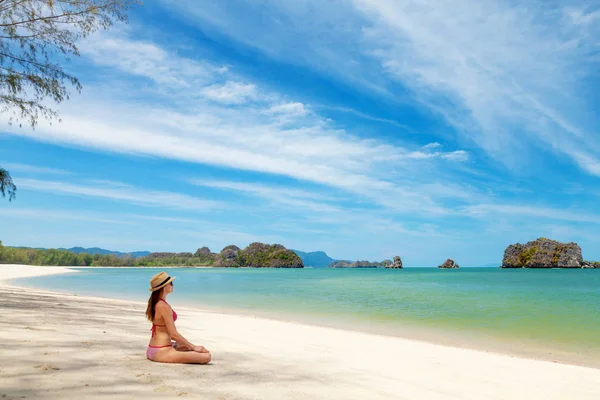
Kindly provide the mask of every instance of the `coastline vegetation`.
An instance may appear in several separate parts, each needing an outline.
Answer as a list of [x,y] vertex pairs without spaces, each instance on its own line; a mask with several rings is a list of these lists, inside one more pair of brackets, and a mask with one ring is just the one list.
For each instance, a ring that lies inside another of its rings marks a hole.
[[128,267],[177,266],[191,267],[195,266],[277,268],[303,268],[302,260],[292,251],[280,245],[270,245],[259,243],[253,243],[242,250],[234,246],[228,246],[220,253],[213,253],[206,247],[200,248],[194,253],[184,252],[180,253],[162,252],[151,253],[147,256],[135,258],[134,257],[99,254],[75,253],[67,250],[51,249],[39,249],[3,246],[0,240],[0,264],[17,264],[55,266],[105,266]]

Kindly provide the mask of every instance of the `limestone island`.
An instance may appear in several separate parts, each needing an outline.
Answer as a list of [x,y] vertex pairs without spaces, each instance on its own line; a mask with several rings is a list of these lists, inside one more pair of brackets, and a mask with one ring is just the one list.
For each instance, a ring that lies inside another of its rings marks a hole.
[[459,266],[455,261],[451,259],[447,259],[445,262],[438,266],[438,268],[445,269],[458,269],[459,267]]
[[567,243],[563,243],[545,238],[539,238],[524,244],[519,243],[510,245],[505,250],[501,268],[600,268],[600,262],[591,262],[583,260],[581,248],[578,244],[573,242]]
[[302,261],[298,255],[292,251],[279,244],[272,244],[272,245],[255,242],[242,249],[234,245],[226,246],[219,254],[211,253],[209,249],[205,247],[197,250],[194,256],[206,258],[210,265],[214,267],[270,268],[303,268],[304,266]]
[[387,264],[384,265],[385,268],[390,269],[401,269],[403,268],[403,264],[401,259],[399,256],[395,256],[393,262],[391,262],[388,260],[383,261]]
[[328,265],[327,268],[380,268],[380,262],[360,261],[355,261],[353,262],[345,260],[341,260],[339,261],[335,261]]
[[355,262],[345,260],[335,261],[329,264],[326,268],[380,268],[397,269],[402,268],[402,262],[399,256],[395,256],[393,262],[390,260],[385,260],[381,262],[361,261],[353,261]]

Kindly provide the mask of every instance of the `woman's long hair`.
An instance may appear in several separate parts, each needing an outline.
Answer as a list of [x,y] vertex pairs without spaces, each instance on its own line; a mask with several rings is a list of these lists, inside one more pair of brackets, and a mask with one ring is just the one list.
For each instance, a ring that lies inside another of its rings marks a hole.
[[149,298],[147,307],[146,314],[147,319],[151,322],[153,322],[155,314],[155,307],[161,297],[164,288],[161,288],[163,289],[153,291],[151,294],[150,298]]

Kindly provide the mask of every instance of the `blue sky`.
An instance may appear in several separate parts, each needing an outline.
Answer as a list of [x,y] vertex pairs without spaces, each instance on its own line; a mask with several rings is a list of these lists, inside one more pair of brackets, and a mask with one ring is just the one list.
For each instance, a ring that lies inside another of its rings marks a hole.
[[379,260],[400,254],[406,265],[435,266],[450,256],[463,266],[499,263],[506,245],[545,237],[580,243],[585,259],[600,259],[600,101],[600,1],[532,1],[334,0],[330,1],[186,0],[146,0],[143,7],[133,10],[130,23],[94,35],[81,44],[81,56],[66,67],[80,77],[85,89],[58,107],[63,122],[50,124],[42,120],[35,130],[6,125],[0,135],[0,165],[9,170],[18,186],[17,200],[0,202],[0,238],[5,244],[48,247],[97,246],[118,250],[191,251],[205,245],[216,251],[231,243],[242,247],[253,241],[276,243],[304,251],[324,250],[334,258]]

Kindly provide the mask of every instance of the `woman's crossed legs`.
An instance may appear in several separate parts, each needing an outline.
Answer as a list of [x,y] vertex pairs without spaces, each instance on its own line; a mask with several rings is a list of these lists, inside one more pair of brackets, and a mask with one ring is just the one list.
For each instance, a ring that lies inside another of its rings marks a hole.
[[154,362],[173,363],[198,364],[208,364],[211,360],[211,353],[207,351],[201,352],[180,349],[179,351],[173,346],[166,346],[168,347],[155,348],[149,347],[147,353],[147,358]]

